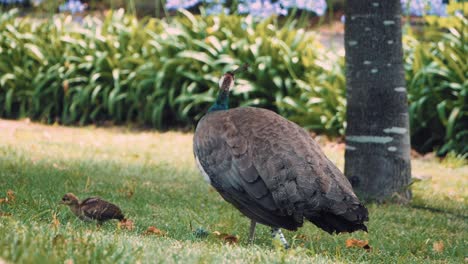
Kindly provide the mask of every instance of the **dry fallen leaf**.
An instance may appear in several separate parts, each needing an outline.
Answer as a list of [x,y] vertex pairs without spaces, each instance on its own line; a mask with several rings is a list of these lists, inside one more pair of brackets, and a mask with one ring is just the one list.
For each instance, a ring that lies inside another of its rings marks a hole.
[[298,239],[305,241],[309,241],[310,239],[306,236],[303,234],[299,234],[295,237]]
[[54,214],[53,212],[52,219],[53,217],[52,221],[51,226],[56,229],[60,224],[60,223],[55,212]]
[[444,248],[444,244],[443,241],[436,241],[438,242],[434,242],[433,245],[433,249],[434,251],[439,253],[443,252]]
[[134,195],[134,191],[128,188],[121,188],[123,189],[119,189],[118,192],[123,193],[126,197],[130,198]]
[[133,230],[134,228],[134,223],[133,221],[128,219],[125,219],[121,221],[118,224],[118,228],[121,229]]
[[52,163],[54,164],[52,165],[55,169],[60,170],[64,170],[64,167],[56,163]]
[[354,247],[359,247],[364,249],[368,251],[370,251],[372,249],[369,245],[367,240],[360,240],[351,238],[346,240],[346,246],[347,248]]
[[218,231],[214,231],[213,234],[217,236],[219,238],[230,244],[237,244],[239,238],[237,236],[231,235],[225,233],[221,233]]
[[4,204],[8,203],[8,199],[6,198],[0,198],[0,205],[4,203],[6,203]]
[[222,239],[226,242],[230,244],[236,244],[238,243],[238,239],[237,236],[231,235],[226,235],[222,236]]
[[153,226],[151,226],[142,234],[147,235],[153,235],[164,236],[167,234],[163,231],[162,231],[159,229]]
[[7,196],[8,200],[10,200],[12,202],[16,201],[15,200],[15,195],[13,190],[8,190],[7,192]]
[[12,215],[13,214],[9,213],[0,212],[0,217],[7,217]]
[[60,234],[58,234],[52,239],[52,243],[54,246],[61,245],[62,245],[66,243],[64,236]]

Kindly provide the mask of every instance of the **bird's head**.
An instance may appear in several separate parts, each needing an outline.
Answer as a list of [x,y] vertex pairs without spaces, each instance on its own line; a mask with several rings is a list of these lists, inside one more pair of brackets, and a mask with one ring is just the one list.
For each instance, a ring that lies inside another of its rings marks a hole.
[[78,198],[72,193],[68,193],[64,195],[60,203],[66,205],[77,205],[79,202]]
[[227,72],[220,78],[219,83],[219,88],[224,91],[228,92],[234,85],[234,74],[231,73],[233,72]]
[[235,74],[238,74],[236,73],[244,71],[248,68],[248,64],[244,64],[244,65],[236,69],[237,70],[227,72],[220,78],[219,83],[219,88],[224,91],[228,92],[234,86]]

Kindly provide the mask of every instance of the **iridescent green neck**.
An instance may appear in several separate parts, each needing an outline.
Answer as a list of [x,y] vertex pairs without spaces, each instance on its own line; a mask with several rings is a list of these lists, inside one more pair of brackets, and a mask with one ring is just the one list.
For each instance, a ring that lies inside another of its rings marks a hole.
[[222,89],[220,89],[220,91],[216,100],[214,104],[209,108],[208,112],[210,112],[222,110],[227,110],[229,107],[229,91],[226,91]]

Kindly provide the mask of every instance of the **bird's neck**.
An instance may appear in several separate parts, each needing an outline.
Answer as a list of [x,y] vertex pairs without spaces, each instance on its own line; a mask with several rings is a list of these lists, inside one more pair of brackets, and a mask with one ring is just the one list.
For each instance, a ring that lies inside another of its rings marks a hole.
[[70,210],[77,216],[80,216],[81,212],[80,211],[80,207],[78,203],[74,204],[76,203],[69,205]]
[[229,90],[220,89],[220,91],[216,100],[214,104],[209,108],[208,112],[212,112],[222,110],[227,110],[229,107]]

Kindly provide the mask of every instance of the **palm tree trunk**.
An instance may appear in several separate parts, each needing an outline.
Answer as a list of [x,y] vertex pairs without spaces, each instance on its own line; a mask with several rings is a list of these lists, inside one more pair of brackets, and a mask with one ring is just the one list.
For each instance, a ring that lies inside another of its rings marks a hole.
[[365,200],[383,201],[391,197],[397,197],[404,201],[408,201],[411,197],[411,191],[407,188],[411,178],[409,127],[407,97],[403,64],[403,56],[401,36],[401,6],[399,0],[388,0],[384,1],[370,0],[348,0],[346,10],[345,35],[346,67],[347,93],[347,115],[345,169],[345,173],[359,196]]

